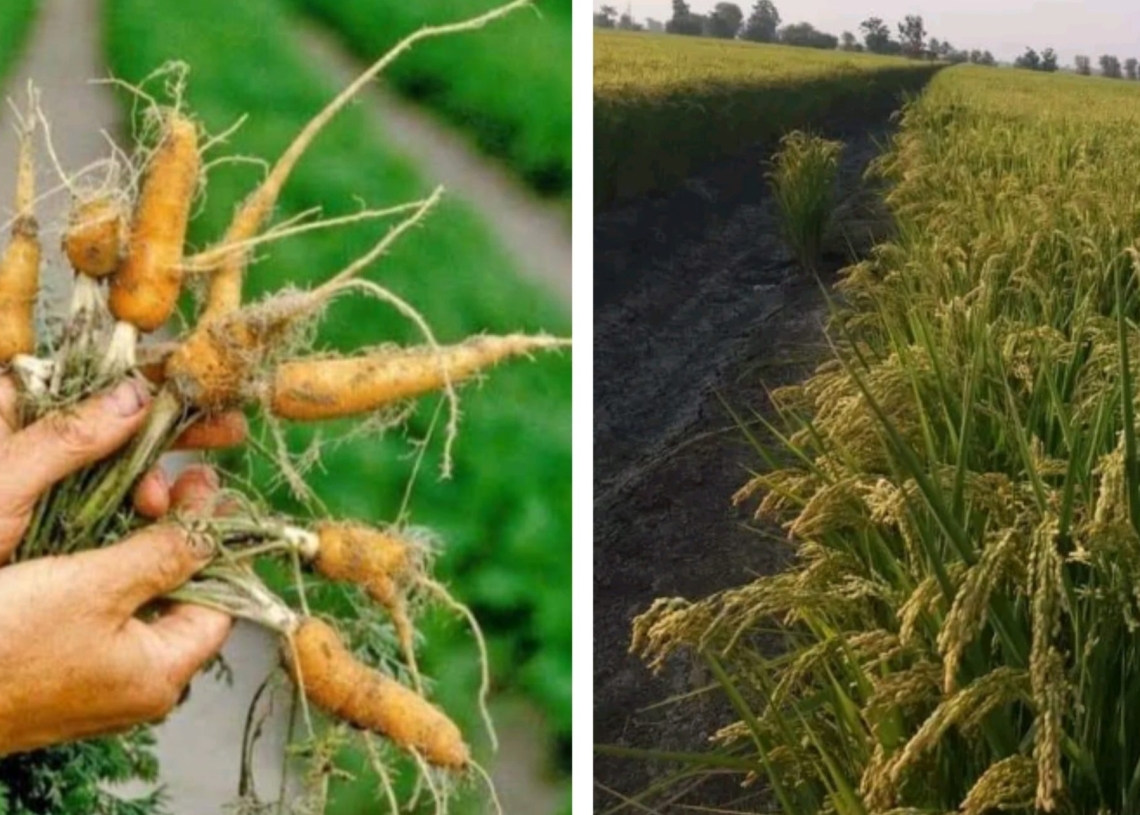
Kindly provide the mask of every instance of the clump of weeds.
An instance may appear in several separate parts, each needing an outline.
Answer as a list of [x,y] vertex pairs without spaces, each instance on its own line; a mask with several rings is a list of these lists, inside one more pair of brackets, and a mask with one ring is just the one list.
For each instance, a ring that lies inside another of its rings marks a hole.
[[779,210],[782,236],[798,262],[807,272],[818,273],[824,246],[835,208],[836,181],[839,161],[843,146],[842,142],[828,140],[800,131],[794,131],[782,137],[780,150],[773,159],[768,179]]

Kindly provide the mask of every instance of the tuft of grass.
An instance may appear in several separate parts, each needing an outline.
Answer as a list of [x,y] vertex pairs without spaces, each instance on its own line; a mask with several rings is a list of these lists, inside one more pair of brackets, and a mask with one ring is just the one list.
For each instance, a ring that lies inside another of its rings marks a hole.
[[817,271],[835,207],[835,185],[843,144],[799,131],[794,131],[781,138],[781,148],[774,158],[768,179],[780,212],[782,234],[788,246],[804,269],[813,273]]
[[[901,130],[879,168],[893,186],[887,200],[897,220],[897,236],[845,273],[830,335],[835,353],[806,383],[774,393],[775,414],[762,417],[778,443],[758,448],[774,466],[751,479],[735,497],[787,532],[793,552],[791,568],[703,599],[662,598],[635,622],[634,645],[655,666],[682,650],[707,663],[736,716],[715,737],[714,752],[744,773],[764,777],[784,812],[853,815],[894,812],[1134,813],[1140,807],[1140,616],[1140,469],[1136,461],[1136,380],[1140,345],[1140,190],[1129,170],[1140,160],[1140,89],[1080,77],[996,76],[968,66],[942,72],[903,116]],[[692,768],[714,765],[699,757],[681,760]]]

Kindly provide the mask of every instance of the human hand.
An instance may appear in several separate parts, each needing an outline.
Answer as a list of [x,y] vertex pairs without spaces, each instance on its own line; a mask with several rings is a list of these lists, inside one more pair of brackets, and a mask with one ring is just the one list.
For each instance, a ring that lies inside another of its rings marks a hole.
[[[124,382],[111,392],[91,398],[70,411],[51,414],[24,428],[19,428],[16,386],[10,377],[0,375],[0,565],[8,560],[25,532],[39,497],[56,482],[76,471],[109,455],[122,446],[142,427],[151,400],[146,388],[137,382]],[[239,443],[245,437],[246,425],[241,412],[221,414],[199,422],[187,429],[174,445],[175,449],[214,449]],[[140,479],[134,494],[135,507],[144,515],[157,518],[169,509],[169,487],[163,471],[156,467]]]
[[[171,603],[162,614],[146,623],[135,616],[142,607],[188,580],[205,561],[183,531],[171,525],[155,525],[114,546],[65,557],[36,559],[0,569],[0,755],[118,730],[167,715],[198,668],[219,650],[231,626],[227,615],[193,605]],[[14,391],[8,381],[0,378],[0,563],[6,561],[23,535],[38,496],[54,482],[120,447],[141,426],[149,400],[138,386],[123,385],[112,394],[94,398],[65,415],[46,418],[22,430],[15,430]],[[156,518],[170,507],[200,510],[210,503],[217,489],[217,478],[205,467],[190,468],[171,488],[159,468],[142,478],[133,497],[139,513]],[[182,444],[215,447],[241,440],[245,423],[224,416],[187,432]]]

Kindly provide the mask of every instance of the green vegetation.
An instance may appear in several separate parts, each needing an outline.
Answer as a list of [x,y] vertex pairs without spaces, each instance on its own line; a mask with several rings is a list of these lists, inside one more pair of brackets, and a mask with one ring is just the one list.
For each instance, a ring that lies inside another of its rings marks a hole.
[[[654,663],[680,647],[692,648],[709,666],[740,719],[719,732],[715,753],[690,757],[692,767],[728,767],[763,776],[785,813],[1130,812],[1140,811],[1140,662],[1140,468],[1137,457],[1137,392],[1140,358],[1140,191],[1133,170],[1140,159],[1140,88],[1108,80],[962,67],[945,71],[905,113],[901,130],[879,169],[894,186],[887,199],[898,221],[898,236],[848,271],[841,285],[845,303],[832,327],[838,355],[802,385],[775,393],[784,445],[764,450],[771,466],[737,493],[740,503],[761,495],[760,515],[783,522],[796,548],[792,568],[701,601],[661,600],[636,623],[637,645]],[[785,649],[775,656],[758,642],[762,634],[779,638]]]
[[[569,197],[571,190],[571,25],[569,0],[536,0],[537,14],[525,11],[482,32],[468,33],[445,42],[425,42],[392,66],[386,77],[399,91],[429,107],[473,137],[481,149],[508,162],[509,166],[541,194]],[[332,26],[361,59],[370,60],[419,27],[463,18],[497,5],[489,0],[425,0],[413,3],[395,3],[384,0],[345,3],[338,0],[289,0]]]
[[[411,498],[411,521],[434,529],[441,538],[439,569],[458,597],[471,605],[489,634],[496,690],[521,689],[540,703],[557,735],[565,742],[570,732],[570,358],[566,355],[503,367],[482,387],[466,388],[453,480],[439,480],[440,444],[430,447]],[[250,119],[229,140],[226,152],[272,159],[336,90],[292,38],[292,19],[278,2],[259,0],[237,4],[221,0],[172,5],[154,0],[110,0],[106,6],[106,40],[112,72],[135,83],[170,58],[192,65],[186,101],[211,132],[221,132],[247,113]],[[472,209],[452,200],[441,205],[423,227],[406,236],[369,274],[421,309],[442,343],[479,331],[544,330],[568,334],[569,316],[536,286],[522,281]],[[279,209],[279,220],[318,205],[330,215],[357,210],[359,199],[373,205],[404,202],[423,195],[438,180],[411,167],[358,110],[349,109],[322,134],[286,186]],[[323,450],[322,465],[307,478],[334,515],[375,520],[395,518],[414,466],[414,449],[402,434],[392,431],[382,437],[361,437]],[[286,280],[302,285],[322,280],[370,247],[382,231],[362,225],[349,231],[313,233],[271,246],[249,277],[249,296],[257,297]],[[441,616],[427,622],[423,669],[438,680],[437,696],[475,740],[479,758],[487,757],[474,706],[478,673],[466,628],[458,621]],[[413,338],[415,332],[402,318],[360,298],[344,298],[330,309],[317,343],[332,350]],[[247,163],[215,166],[193,239],[200,244],[220,233],[237,202],[255,185],[259,170]],[[250,465],[254,482],[290,511],[300,511],[275,484],[278,473],[267,461]],[[334,799],[374,800],[374,788],[334,784]],[[408,437],[425,435],[433,413],[427,405],[410,423]],[[317,436],[310,428],[290,428],[290,447],[300,451]],[[362,811],[347,803],[341,812]]]
[[843,146],[842,142],[830,141],[799,131],[794,131],[781,139],[781,149],[775,158],[769,179],[773,194],[781,215],[781,227],[785,241],[803,268],[815,272],[821,258],[826,234],[831,222],[834,209],[835,185],[839,159]]
[[37,0],[11,0],[0,7],[0,79],[3,79],[22,51],[22,45],[30,31],[38,4]]
[[787,131],[829,123],[865,120],[897,108],[901,93],[918,89],[940,66],[891,57],[709,39],[608,31],[595,32],[594,114],[595,118],[595,203],[601,207],[639,193],[669,189],[705,163],[738,151],[756,141],[775,141]]

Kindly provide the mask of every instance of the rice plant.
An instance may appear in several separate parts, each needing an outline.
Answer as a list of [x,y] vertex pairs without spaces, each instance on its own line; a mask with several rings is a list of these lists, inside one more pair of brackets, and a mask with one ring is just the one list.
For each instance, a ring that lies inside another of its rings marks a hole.
[[[786,464],[758,473],[734,497],[784,526],[795,555],[792,568],[702,600],[663,598],[635,621],[633,648],[656,666],[683,650],[706,662],[738,716],[717,733],[714,750],[747,778],[762,777],[787,813],[1140,813],[1140,495],[1135,386],[1140,338],[1140,188],[1131,169],[1139,158],[1140,92],[1081,77],[1001,77],[966,67],[945,71],[903,115],[901,131],[878,168],[894,186],[887,199],[897,219],[897,236],[846,272],[830,333],[836,354],[802,385],[777,391],[773,431]],[[782,650],[761,647],[759,634],[776,630]]]
[[768,178],[781,218],[781,229],[784,240],[802,267],[809,272],[817,272],[823,252],[824,241],[832,221],[835,204],[836,181],[842,142],[828,140],[800,131],[794,131],[781,138],[781,148],[774,158]]

